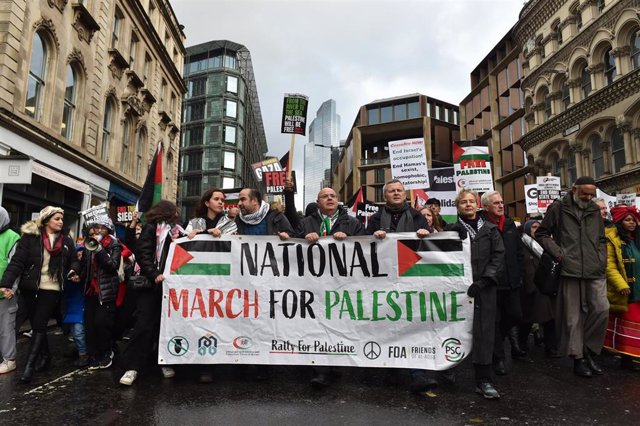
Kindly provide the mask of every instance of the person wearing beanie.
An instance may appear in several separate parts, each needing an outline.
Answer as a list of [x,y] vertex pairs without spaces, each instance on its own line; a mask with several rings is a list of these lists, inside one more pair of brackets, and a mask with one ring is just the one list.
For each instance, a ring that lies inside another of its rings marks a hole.
[[610,210],[615,227],[606,229],[607,245],[607,296],[610,303],[609,325],[605,339],[605,347],[613,351],[621,354],[621,367],[634,371],[640,371],[640,351],[640,229],[640,211],[633,206],[615,206]]
[[559,354],[573,358],[574,374],[587,378],[603,374],[603,370],[597,363],[595,357],[601,351],[606,331],[609,306],[606,293],[606,241],[604,233],[604,225],[598,205],[593,201],[596,196],[596,186],[593,178],[586,176],[577,179],[568,193],[562,198],[553,202],[548,208],[541,225],[536,234],[536,239],[543,248],[561,264],[560,282],[556,302],[556,326]]
[[[0,288],[0,317],[0,350],[3,360],[0,364],[0,374],[4,374],[16,369],[16,338],[15,327],[17,307],[17,298],[13,297],[17,286],[14,284],[11,289]],[[10,219],[6,208],[0,207],[0,278],[2,277],[15,250],[17,242],[20,238],[18,234],[10,228]]]
[[74,244],[63,227],[63,211],[60,207],[48,206],[41,210],[37,218],[33,221],[26,222],[21,228],[21,238],[0,282],[0,287],[4,288],[5,295],[19,278],[19,288],[27,309],[33,332],[26,364],[21,380],[24,384],[30,382],[34,373],[48,368],[50,364],[50,356],[47,335],[48,320],[58,308],[64,283],[65,277],[75,282],[79,281],[79,267]]

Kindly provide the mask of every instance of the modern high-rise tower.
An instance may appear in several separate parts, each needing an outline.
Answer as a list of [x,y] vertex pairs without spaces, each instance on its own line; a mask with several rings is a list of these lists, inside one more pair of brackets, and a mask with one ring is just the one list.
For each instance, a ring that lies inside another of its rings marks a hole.
[[304,148],[304,204],[303,209],[308,204],[316,200],[317,194],[321,188],[325,177],[325,170],[331,169],[331,147],[335,147],[339,145],[340,131],[340,117],[336,112],[336,103],[333,99],[329,99],[322,104],[316,113],[316,117],[311,123],[309,129],[309,141]]

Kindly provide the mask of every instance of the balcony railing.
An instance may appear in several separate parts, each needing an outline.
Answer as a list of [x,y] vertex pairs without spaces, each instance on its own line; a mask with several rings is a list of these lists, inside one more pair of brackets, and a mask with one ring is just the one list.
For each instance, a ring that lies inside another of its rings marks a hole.
[[386,164],[390,163],[390,159],[387,155],[387,157],[379,158],[365,158],[361,159],[361,165],[363,166],[379,164]]

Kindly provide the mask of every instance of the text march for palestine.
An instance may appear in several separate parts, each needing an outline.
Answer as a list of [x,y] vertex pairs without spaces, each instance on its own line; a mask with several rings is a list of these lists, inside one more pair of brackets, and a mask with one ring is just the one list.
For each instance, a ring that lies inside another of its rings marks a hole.
[[470,353],[473,302],[465,293],[472,280],[469,241],[459,241],[457,233],[443,232],[416,239],[414,233],[389,234],[383,241],[369,236],[350,237],[343,241],[325,238],[314,244],[298,239],[282,241],[273,237],[257,236],[225,236],[219,238],[199,234],[192,240],[183,237],[172,244],[164,273],[162,319],[159,356],[160,364],[246,363],[255,364],[327,365],[440,369],[452,368]]

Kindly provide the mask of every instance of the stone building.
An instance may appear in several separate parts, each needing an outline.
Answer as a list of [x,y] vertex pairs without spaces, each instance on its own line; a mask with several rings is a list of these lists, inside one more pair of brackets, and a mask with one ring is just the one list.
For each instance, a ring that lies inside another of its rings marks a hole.
[[524,56],[521,86],[524,93],[526,132],[519,142],[526,153],[533,172],[537,175],[549,173],[560,176],[563,187],[569,187],[578,175],[593,176],[602,190],[611,194],[618,192],[640,192],[640,0],[530,0],[523,8],[512,33],[515,41],[522,49]]
[[168,0],[3,0],[0,14],[0,156],[22,154],[33,158],[32,184],[5,184],[0,198],[16,223],[24,222],[48,203],[65,208],[67,225],[78,225],[78,211],[101,202],[110,201],[111,207],[135,203],[152,157],[159,143],[163,144],[164,198],[175,200],[177,188],[177,168],[182,97],[185,89],[181,76],[185,51],[183,44],[185,36]]

